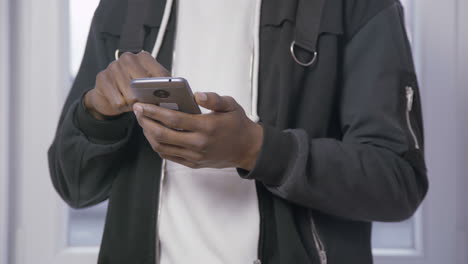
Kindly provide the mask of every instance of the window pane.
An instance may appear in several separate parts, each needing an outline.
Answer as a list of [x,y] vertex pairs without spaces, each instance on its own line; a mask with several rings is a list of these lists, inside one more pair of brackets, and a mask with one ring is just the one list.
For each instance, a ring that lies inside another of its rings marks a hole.
[[[87,209],[74,210],[70,208],[69,215],[69,246],[99,246],[101,240],[107,205],[107,201],[97,206]],[[91,19],[99,0],[70,0],[70,45],[71,59],[70,72],[73,77],[76,75],[82,58],[88,32]],[[375,223],[373,231],[373,247],[380,249],[410,249],[415,247],[414,233],[415,227],[414,219],[399,223]],[[412,26],[410,15],[411,13],[411,0],[401,0],[406,10],[406,22],[410,33]]]
[[414,232],[415,228],[414,226],[415,222],[413,217],[412,219],[399,223],[381,223],[377,222],[373,224],[372,244],[374,249],[412,249],[416,248],[415,241]]
[[101,204],[90,208],[84,209],[70,209],[69,214],[69,246],[76,247],[80,247],[99,246],[101,241],[103,231],[105,215],[106,215],[107,201]]

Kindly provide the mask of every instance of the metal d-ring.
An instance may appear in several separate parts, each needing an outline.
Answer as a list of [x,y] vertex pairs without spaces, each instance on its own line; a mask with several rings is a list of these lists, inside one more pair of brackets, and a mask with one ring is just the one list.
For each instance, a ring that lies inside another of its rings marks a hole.
[[295,51],[296,41],[294,40],[291,44],[290,48],[291,54],[296,63],[304,67],[308,67],[314,64],[317,59],[318,54],[316,50],[315,52],[314,50],[313,57],[310,62],[305,63],[300,61],[297,57],[295,53]]

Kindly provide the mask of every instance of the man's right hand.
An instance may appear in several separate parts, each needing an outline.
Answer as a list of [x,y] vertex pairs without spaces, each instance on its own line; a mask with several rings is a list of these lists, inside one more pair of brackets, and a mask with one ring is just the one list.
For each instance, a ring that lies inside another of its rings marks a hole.
[[137,54],[127,52],[121,55],[119,59],[110,63],[108,67],[97,75],[96,80],[95,88],[86,93],[84,97],[84,104],[87,109],[96,119],[103,120],[108,119],[133,110],[132,106],[136,102],[136,98],[130,86],[131,79],[153,77],[165,77],[170,75],[168,71],[151,56],[148,52],[143,51]]

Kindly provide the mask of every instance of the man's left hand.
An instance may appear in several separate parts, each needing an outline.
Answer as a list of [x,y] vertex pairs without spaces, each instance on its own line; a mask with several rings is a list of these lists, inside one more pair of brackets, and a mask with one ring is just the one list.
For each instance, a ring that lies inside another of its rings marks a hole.
[[137,119],[154,151],[164,158],[192,168],[220,168],[235,167],[247,170],[252,170],[259,154],[263,138],[263,127],[249,119],[242,108],[232,97],[219,95],[215,93],[196,93],[195,97],[198,105],[213,111],[207,114],[191,114],[170,110],[149,104],[136,103],[133,107]]

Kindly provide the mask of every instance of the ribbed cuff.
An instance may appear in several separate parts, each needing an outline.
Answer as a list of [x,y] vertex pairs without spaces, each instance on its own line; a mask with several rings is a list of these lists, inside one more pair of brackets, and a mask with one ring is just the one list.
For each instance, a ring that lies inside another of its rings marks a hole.
[[253,170],[249,171],[238,168],[237,171],[242,178],[249,179],[254,179],[260,181],[266,185],[271,186],[278,186],[282,184],[286,178],[288,169],[293,159],[297,149],[297,142],[292,134],[264,124],[261,124],[264,130],[264,134],[262,146],[260,153]]
[[110,120],[98,120],[89,113],[84,105],[83,98],[82,96],[81,99],[76,108],[74,117],[77,127],[89,138],[93,141],[99,143],[114,143],[125,138],[127,135],[133,123],[135,118],[132,113],[126,113],[114,119]]

